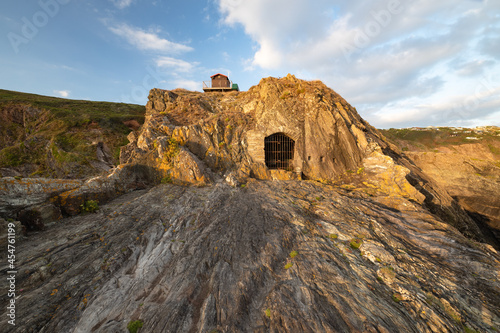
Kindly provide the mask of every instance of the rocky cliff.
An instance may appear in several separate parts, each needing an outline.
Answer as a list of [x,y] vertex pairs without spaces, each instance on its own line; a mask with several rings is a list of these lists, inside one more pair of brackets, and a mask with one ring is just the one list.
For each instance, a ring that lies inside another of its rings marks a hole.
[[[59,184],[57,180],[1,178],[0,213],[7,220],[27,216],[41,217],[41,207],[57,208],[64,217],[56,222],[46,221],[44,231],[30,231],[23,237],[17,223],[16,327],[8,326],[6,316],[0,317],[0,325],[13,332],[120,332],[140,326],[139,332],[496,332],[500,327],[500,255],[481,230],[455,199],[358,115],[355,109],[322,82],[305,82],[290,75],[283,79],[267,78],[248,91],[223,94],[206,94],[177,90],[173,91],[151,90],[144,127],[129,135],[130,144],[121,150],[121,165],[105,176]],[[83,214],[86,202],[99,199],[98,212]],[[0,294],[0,306],[5,309],[9,297]],[[0,270],[7,273],[7,261],[2,258]],[[284,141],[271,142],[277,132]]]
[[404,154],[410,159],[440,186],[459,202],[483,229],[492,243],[500,244],[500,128],[493,126],[488,127],[466,128],[420,128],[382,131],[386,136],[403,150]]
[[[152,89],[146,108],[146,119],[141,131],[129,134],[130,143],[122,149],[121,163],[136,163],[148,166],[158,171],[158,178],[178,184],[207,185],[219,176],[234,185],[245,183],[248,178],[265,179],[307,179],[352,187],[369,194],[378,191],[390,196],[403,196],[420,203],[469,236],[484,241],[484,236],[475,223],[446,192],[432,181],[409,159],[401,154],[398,148],[388,143],[378,131],[363,120],[352,106],[339,95],[319,81],[307,82],[290,75],[281,79],[266,78],[246,92],[212,94],[196,93],[183,90],[169,91]],[[289,171],[271,169],[267,166],[265,140],[274,133],[283,133],[295,142],[293,161]]]
[[[182,146],[213,171],[224,174],[233,172],[238,176],[268,179],[280,177],[265,167],[264,145],[265,137],[278,132],[289,136],[295,143],[295,155],[291,170],[301,178],[330,180],[348,170],[357,170],[365,156],[368,143],[373,137],[372,130],[343,98],[319,82],[305,82],[290,75],[280,80],[273,78],[263,79],[258,86],[253,87],[247,92],[237,92],[226,94],[207,94],[182,91],[166,91],[155,89],[151,91],[146,109],[146,121],[140,133],[128,137],[132,141],[122,152],[121,162],[142,161],[166,172],[171,172],[165,156],[170,139]],[[204,179],[210,179],[208,174]],[[199,180],[193,179],[194,184]]]

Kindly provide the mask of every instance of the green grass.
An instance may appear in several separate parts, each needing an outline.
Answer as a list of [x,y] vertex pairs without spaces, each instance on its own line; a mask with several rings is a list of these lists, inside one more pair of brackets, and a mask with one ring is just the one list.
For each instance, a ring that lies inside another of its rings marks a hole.
[[99,209],[98,202],[94,200],[86,200],[80,207],[82,212],[87,213],[94,213]]
[[397,303],[401,302],[402,298],[402,295],[398,293],[394,293],[392,296],[393,301]]
[[357,238],[350,240],[350,247],[353,249],[357,250],[362,245],[363,241],[361,239]]
[[0,165],[4,167],[15,167],[20,165],[28,161],[27,154],[23,150],[19,144],[18,145],[4,148],[0,152]]
[[167,175],[161,179],[161,183],[164,184],[171,184],[173,182],[170,175],[169,174]]
[[132,119],[135,119],[141,123],[144,121],[145,107],[141,105],[107,102],[98,102],[82,100],[74,100],[31,94],[4,90],[0,90],[0,106],[11,104],[29,105],[35,108],[48,110],[54,116],[58,119],[63,121],[69,127],[85,125],[93,121],[98,123],[101,127],[112,130],[120,130],[124,132],[128,132],[128,128],[121,122]]
[[[127,136],[130,130],[123,122],[134,120],[140,124],[144,122],[145,106],[131,104],[77,100],[72,100],[4,90],[0,90],[0,116],[7,117],[5,126],[0,127],[0,167],[19,167],[25,164],[33,164],[39,175],[48,176],[52,175],[61,177],[67,174],[74,174],[77,169],[85,176],[93,175],[89,163],[96,159],[96,141],[102,141],[109,148],[114,164],[118,164],[120,147],[128,143]],[[24,117],[22,124],[10,120],[9,114],[20,112],[26,108],[32,108],[38,110],[33,116]]]
[[141,320],[135,320],[137,321],[132,321],[128,323],[127,328],[129,332],[130,333],[137,333],[139,329],[143,327],[143,321]]
[[164,157],[167,162],[168,163],[172,163],[175,157],[179,154],[180,150],[180,146],[176,139],[172,138],[171,137],[168,141],[168,147],[164,155]]

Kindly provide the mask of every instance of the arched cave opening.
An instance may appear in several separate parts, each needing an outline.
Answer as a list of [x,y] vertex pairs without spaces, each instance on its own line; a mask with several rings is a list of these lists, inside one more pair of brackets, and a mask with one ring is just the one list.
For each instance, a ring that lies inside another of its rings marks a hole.
[[291,171],[293,170],[293,164],[295,141],[283,133],[275,133],[265,138],[265,162],[266,166],[270,169],[277,169]]

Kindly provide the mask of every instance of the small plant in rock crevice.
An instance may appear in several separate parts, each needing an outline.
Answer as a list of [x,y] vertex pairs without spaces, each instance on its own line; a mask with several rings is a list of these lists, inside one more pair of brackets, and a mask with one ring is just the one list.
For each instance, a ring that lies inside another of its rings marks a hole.
[[363,242],[362,240],[358,238],[355,238],[350,241],[350,246],[351,248],[356,250],[359,249]]
[[393,301],[397,303],[401,302],[402,299],[402,295],[399,293],[394,293],[392,296]]
[[164,155],[164,157],[168,163],[172,163],[174,158],[179,154],[180,150],[179,143],[176,139],[172,138],[171,137],[168,141],[168,147]]
[[136,320],[134,321],[130,321],[127,326],[129,333],[137,333],[139,329],[143,327],[143,321],[141,320]]
[[161,183],[163,184],[167,184],[167,183],[169,184],[173,182],[170,175],[167,175],[161,179]]
[[80,205],[81,211],[84,213],[92,213],[96,212],[99,208],[98,203],[98,201],[94,200],[87,200],[82,204]]

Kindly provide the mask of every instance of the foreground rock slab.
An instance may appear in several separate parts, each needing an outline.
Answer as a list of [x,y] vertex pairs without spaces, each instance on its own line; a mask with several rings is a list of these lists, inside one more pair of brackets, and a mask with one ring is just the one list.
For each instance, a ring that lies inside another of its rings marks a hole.
[[[15,329],[7,324],[7,316],[0,317],[0,324],[8,332],[126,332],[128,323],[137,320],[144,322],[140,332],[457,332],[467,329],[491,333],[500,328],[500,256],[492,247],[469,240],[417,204],[401,197],[377,196],[366,198],[346,190],[310,181],[249,181],[244,187],[231,187],[223,183],[201,188],[179,186],[167,184],[128,193],[101,207],[98,213],[65,218],[46,231],[33,233],[18,245],[18,277],[17,320]],[[5,309],[7,298],[2,295],[0,305]],[[2,259],[2,275],[7,270]]]

